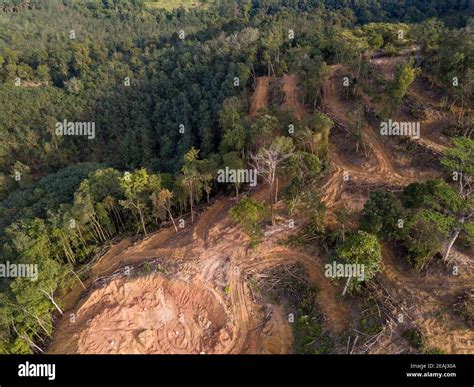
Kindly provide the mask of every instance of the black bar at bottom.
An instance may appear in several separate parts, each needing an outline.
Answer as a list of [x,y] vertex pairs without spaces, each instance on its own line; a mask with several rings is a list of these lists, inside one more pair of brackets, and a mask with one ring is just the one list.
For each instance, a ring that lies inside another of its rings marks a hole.
[[[324,386],[337,385],[386,386],[474,386],[474,355],[383,355],[378,356],[360,355],[339,355],[295,356],[234,355],[230,356],[218,355],[135,355],[72,355],[60,356],[56,355],[30,356],[2,355],[0,359],[0,387],[9,387],[26,385],[43,386],[101,385],[105,386],[124,385],[136,386],[149,385],[155,386],[190,383],[194,385],[219,385],[225,387],[238,383],[245,387],[249,384],[267,386],[274,383],[291,386]],[[31,374],[39,374],[44,376],[35,376]]]

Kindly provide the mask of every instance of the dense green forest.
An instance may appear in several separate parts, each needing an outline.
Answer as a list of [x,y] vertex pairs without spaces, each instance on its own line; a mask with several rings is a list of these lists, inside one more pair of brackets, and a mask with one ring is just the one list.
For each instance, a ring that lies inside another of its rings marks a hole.
[[[216,185],[215,171],[222,166],[245,167],[262,147],[283,155],[287,149],[295,149],[284,168],[293,177],[284,194],[295,207],[298,199],[305,205],[314,202],[306,187],[317,185],[328,169],[327,144],[333,121],[318,111],[321,80],[329,64],[345,63],[364,74],[369,56],[377,51],[394,52],[414,44],[421,47],[422,56],[417,65],[430,81],[444,88],[452,102],[472,103],[471,85],[464,88],[453,87],[451,78],[470,79],[473,70],[472,37],[467,31],[472,24],[472,3],[468,0],[447,1],[309,0],[214,1],[205,9],[178,9],[169,11],[147,6],[141,0],[6,0],[0,7],[0,254],[2,261],[36,263],[42,274],[36,282],[21,278],[0,284],[0,353],[40,352],[53,330],[53,313],[62,313],[61,306],[51,302],[55,293],[68,288],[86,263],[117,235],[146,234],[166,223],[176,226],[178,217],[194,218],[195,207],[219,191],[239,195],[240,184]],[[429,182],[405,189],[422,191],[427,199],[424,203],[410,203],[380,192],[371,193],[364,215],[363,229],[384,238],[402,240],[420,268],[432,245],[415,246],[417,228],[411,235],[383,235],[379,224],[405,210],[414,219],[421,213],[438,221],[441,211],[428,198],[442,195],[457,212],[467,205],[443,182]],[[248,117],[248,98],[255,77],[288,73],[300,74],[309,118],[297,122],[291,111],[272,109],[255,120]],[[57,136],[57,122],[94,122],[94,136]],[[402,69],[391,90],[394,101],[403,97],[407,86]],[[448,170],[457,159],[472,146],[472,139],[459,140],[458,152],[445,159]],[[234,215],[245,223],[256,242],[260,234],[253,218]],[[268,211],[254,203],[244,201],[241,205],[262,214]],[[288,136],[288,124],[295,124],[301,136]],[[402,41],[396,35],[401,28],[406,35]]]

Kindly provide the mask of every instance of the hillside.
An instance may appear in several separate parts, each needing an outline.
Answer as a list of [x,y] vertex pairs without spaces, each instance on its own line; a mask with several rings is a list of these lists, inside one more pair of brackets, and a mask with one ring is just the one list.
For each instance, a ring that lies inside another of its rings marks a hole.
[[[336,339],[346,331],[350,338],[361,340],[350,349],[354,353],[390,353],[411,352],[410,346],[402,336],[409,326],[420,329],[428,346],[449,353],[472,353],[472,331],[452,312],[444,312],[443,319],[439,318],[440,310],[447,310],[455,301],[455,295],[468,291],[473,280],[473,272],[447,280],[442,270],[433,271],[421,281],[394,255],[393,246],[387,244],[383,249],[383,267],[374,289],[375,303],[383,308],[382,329],[377,335],[361,337],[358,329],[352,327],[363,319],[357,300],[339,298],[343,288],[325,277],[324,257],[310,254],[299,249],[280,247],[278,241],[296,233],[288,228],[289,214],[284,210],[283,203],[279,202],[278,225],[265,227],[265,237],[256,250],[235,247],[247,243],[248,237],[229,219],[228,212],[235,200],[224,198],[217,200],[199,216],[197,223],[190,230],[184,229],[175,235],[171,226],[132,246],[122,242],[102,257],[91,269],[97,279],[87,294],[71,312],[79,318],[72,326],[67,316],[63,319],[49,349],[50,353],[291,353],[295,348],[294,332],[287,317],[293,312],[291,305],[270,302],[254,291],[256,286],[276,271],[281,276],[277,282],[285,278],[285,270],[290,276],[299,262],[308,276],[307,284],[316,288],[315,300],[322,317],[321,326],[325,339],[332,343],[331,351],[345,354],[346,348]],[[338,136],[331,136],[329,147],[332,171],[323,187],[323,201],[332,213],[344,203],[352,205],[351,210],[360,211],[355,204],[365,202],[370,189],[390,186],[397,187],[409,184],[423,173],[432,176],[440,171],[416,170],[404,178],[405,169],[397,172],[391,162],[391,151],[379,143],[376,134],[366,140],[370,144],[373,167],[362,166],[341,160]],[[322,86],[324,99],[322,107],[340,126],[345,125],[350,107],[344,102],[341,89],[337,87],[341,69],[336,67],[328,75]],[[250,99],[250,115],[254,117],[268,108],[268,86],[281,80],[261,77],[256,80],[256,87]],[[305,113],[300,101],[297,77],[284,75],[281,79],[284,93],[284,106],[298,113],[301,120]],[[344,185],[341,171],[347,171],[357,182],[351,191]],[[398,318],[396,308],[404,310],[409,321],[398,327],[392,323]],[[158,320],[149,321],[150,328],[145,328],[143,320],[153,312]],[[266,198],[265,190],[250,192],[250,197]],[[131,279],[124,274],[124,268],[131,267]],[[219,317],[212,314],[218,304],[220,308]],[[196,320],[202,324],[203,330],[192,325]],[[155,285],[147,284],[157,280],[166,282]],[[114,267],[108,266],[107,262],[114,262]],[[127,327],[119,326],[127,321]]]
[[93,0],[8,0],[0,8],[0,210],[0,354],[474,354],[473,305],[474,261],[474,140],[472,136],[472,91],[473,45],[469,2],[359,1],[342,6],[339,1],[299,2],[274,0],[225,2]]

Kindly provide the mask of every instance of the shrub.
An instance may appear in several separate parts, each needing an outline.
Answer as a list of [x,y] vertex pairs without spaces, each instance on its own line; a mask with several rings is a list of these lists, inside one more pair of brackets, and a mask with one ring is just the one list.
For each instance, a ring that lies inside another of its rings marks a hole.
[[270,214],[266,204],[249,198],[242,198],[237,205],[232,208],[229,212],[231,219],[239,223],[250,238],[250,246],[253,248],[258,244],[263,236],[263,232],[259,223]]

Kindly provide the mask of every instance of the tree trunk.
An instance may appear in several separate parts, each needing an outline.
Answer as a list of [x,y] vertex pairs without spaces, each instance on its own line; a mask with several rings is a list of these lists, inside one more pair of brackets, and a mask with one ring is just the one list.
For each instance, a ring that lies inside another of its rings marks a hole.
[[189,200],[190,204],[191,218],[191,223],[194,223],[194,219],[193,204],[193,193],[192,186],[190,186],[190,191]]
[[51,295],[47,292],[42,289],[38,289],[43,293],[47,296],[47,297],[53,304],[59,312],[62,316],[63,315],[63,311],[61,309],[55,301],[52,295]]
[[279,180],[280,179],[276,178],[276,184],[275,193],[275,197],[274,199],[275,205],[278,201],[278,194]]
[[274,211],[273,194],[274,190],[273,188],[274,184],[271,184],[270,187],[270,200],[271,218],[272,226],[276,225],[275,224],[274,213]]
[[276,77],[275,71],[274,70],[273,65],[270,59],[270,64],[272,72],[273,72],[273,76]]
[[147,232],[146,229],[143,215],[141,210],[139,206],[139,204],[137,207],[139,214],[140,219],[145,236],[147,236]]
[[178,232],[178,229],[175,222],[171,212],[172,211],[168,210],[168,213],[174,227],[176,232]]
[[451,249],[459,235],[461,231],[461,229],[459,228],[454,231],[449,239],[446,244],[443,254],[443,261],[446,262],[447,262]]
[[62,232],[60,235],[60,240],[65,254],[70,263],[73,264],[75,263],[75,258],[74,253],[71,248],[67,240],[67,238]]
[[119,229],[120,227],[121,224],[122,229],[125,229],[125,225],[124,224],[121,216],[118,210],[117,210],[114,205],[112,208],[115,215],[118,219],[119,222],[118,227]]
[[79,239],[83,246],[87,249],[87,245],[83,237],[83,235],[81,231],[81,229],[79,225],[80,224],[76,224],[76,228],[78,232]]
[[95,223],[99,238],[103,241],[107,241],[107,237],[106,237],[103,229],[95,214],[91,216],[91,218],[93,225]]
[[36,315],[32,314],[32,315],[37,321],[43,330],[45,331],[47,335],[50,335],[50,331],[48,331],[48,330],[45,326],[43,320],[41,319]]
[[14,324],[13,323],[13,328],[17,335],[22,338],[26,341],[33,347],[42,353],[44,353],[44,351],[38,346],[34,343],[26,333],[20,334],[16,328]]
[[101,236],[100,232],[97,227],[97,226],[92,217],[91,218],[91,222],[90,224],[92,228],[94,235],[94,239],[98,242],[104,241],[103,240]]
[[77,278],[81,285],[84,289],[85,291],[86,289],[86,288],[84,284],[80,278],[73,269],[72,271],[71,269],[71,271],[76,278]]
[[[21,307],[24,312],[33,317],[37,320],[40,326],[45,332],[48,336],[50,335],[50,331],[46,328],[44,324],[45,322],[39,317],[35,314],[30,312],[24,307],[20,304],[19,306]],[[52,325],[50,324],[49,324],[50,326]]]

